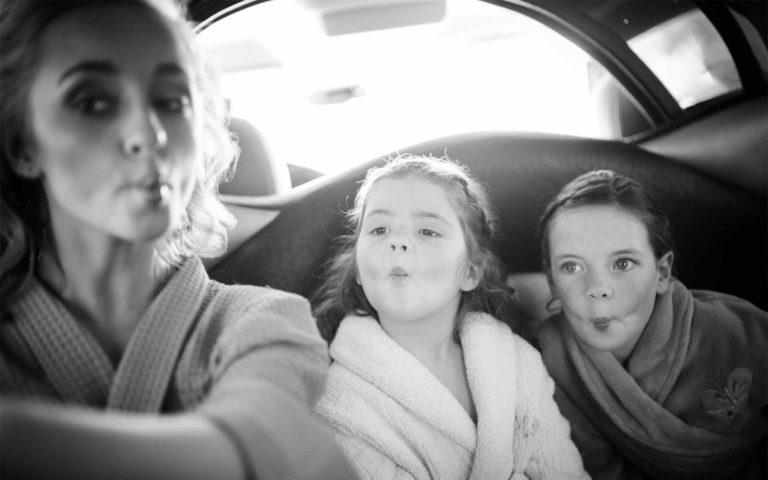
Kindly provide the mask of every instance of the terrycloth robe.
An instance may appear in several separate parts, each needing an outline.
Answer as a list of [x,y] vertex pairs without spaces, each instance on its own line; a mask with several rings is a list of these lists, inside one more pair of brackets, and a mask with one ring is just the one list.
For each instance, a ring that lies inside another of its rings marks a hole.
[[[100,409],[158,414],[193,410],[211,419],[242,447],[244,465],[260,479],[304,478],[312,473],[314,466],[326,461],[316,443],[298,444],[291,416],[285,413],[285,404],[298,404],[308,412],[322,391],[328,363],[327,349],[318,332],[307,301],[297,295],[255,286],[227,286],[209,279],[199,258],[191,257],[181,267],[156,296],[138,324],[118,364],[114,365],[99,343],[64,304],[35,278],[17,298],[3,302],[0,326],[0,394]],[[307,451],[302,463],[295,460],[295,451]]]
[[653,478],[665,479],[764,478],[754,456],[765,458],[768,348],[768,314],[746,301],[727,295],[703,291],[690,291],[675,279],[666,293],[657,297],[652,316],[624,368],[611,353],[597,351],[577,342],[573,331],[561,314],[546,320],[540,339],[544,361],[557,384],[556,399],[563,413],[571,422],[574,440],[582,453],[587,470],[596,478],[606,479]]
[[364,479],[507,479],[538,478],[557,479],[587,478],[577,450],[569,437],[569,426],[553,401],[554,383],[544,368],[540,355],[533,347],[492,316],[474,313],[463,320],[460,336],[470,390],[476,407],[478,420],[476,425],[452,393],[419,361],[390,338],[373,318],[349,316],[343,320],[330,349],[332,360],[326,391],[315,409],[316,414],[332,428],[343,448]]

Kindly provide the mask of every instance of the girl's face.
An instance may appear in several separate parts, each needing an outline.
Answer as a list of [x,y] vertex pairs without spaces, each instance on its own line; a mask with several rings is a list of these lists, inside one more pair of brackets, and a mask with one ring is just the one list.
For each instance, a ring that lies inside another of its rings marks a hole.
[[469,291],[477,286],[473,269],[467,267],[468,255],[466,244],[459,218],[445,188],[422,177],[412,175],[401,178],[385,178],[377,181],[371,189],[366,202],[361,232],[356,244],[356,258],[360,282],[371,305],[376,309],[382,322],[413,322],[426,319],[456,318],[462,290]]
[[182,215],[191,196],[200,162],[200,150],[197,142],[202,130],[192,86],[192,64],[165,22],[143,6],[112,4],[80,8],[61,17],[49,26],[40,39],[41,55],[30,88],[28,103],[30,136],[25,157],[14,166],[21,175],[42,178],[54,226],[104,231],[109,236],[132,242],[153,240],[164,234]]
[[566,318],[581,342],[599,350],[611,351],[622,362],[628,358],[640,337],[652,313],[657,293],[662,293],[667,289],[671,272],[671,252],[657,260],[650,244],[647,227],[632,213],[614,206],[590,206],[563,210],[555,215],[549,224],[550,280],[554,295],[561,300]]

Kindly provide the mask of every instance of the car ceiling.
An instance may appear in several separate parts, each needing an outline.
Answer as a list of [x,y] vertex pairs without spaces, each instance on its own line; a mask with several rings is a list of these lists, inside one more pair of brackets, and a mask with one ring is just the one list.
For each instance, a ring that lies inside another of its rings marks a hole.
[[[620,35],[624,38],[630,38],[640,32],[645,26],[656,24],[686,10],[685,4],[676,0],[654,0],[658,3],[668,4],[664,10],[666,18],[659,17],[659,9],[647,9],[647,1],[640,2],[636,0],[580,1],[575,0],[569,1],[529,0],[523,3],[545,7],[567,8],[583,12],[606,25],[621,25]],[[768,2],[749,0],[726,0],[718,3],[724,4],[750,19],[764,40],[768,37]],[[199,23],[242,2],[244,0],[187,0],[191,20]],[[632,15],[636,20],[629,23],[622,22],[628,15]],[[716,2],[692,2],[702,7]],[[267,0],[253,0],[250,4],[262,3]]]
[[[523,12],[559,31],[603,64],[637,102],[656,126],[674,126],[676,120],[685,117],[676,101],[660,81],[623,41],[650,27],[687,10],[693,5],[698,6],[710,19],[728,44],[742,80],[744,96],[749,98],[765,94],[768,90],[768,81],[752,52],[748,41],[732,15],[727,14],[727,8],[732,8],[750,19],[765,44],[768,19],[768,2],[749,0],[734,0],[690,2],[675,0],[652,0],[648,1],[626,0],[590,1],[576,0],[562,1],[540,0],[482,0],[487,2]],[[265,1],[219,0],[187,0],[191,19],[198,23]],[[652,2],[656,8],[648,8]]]

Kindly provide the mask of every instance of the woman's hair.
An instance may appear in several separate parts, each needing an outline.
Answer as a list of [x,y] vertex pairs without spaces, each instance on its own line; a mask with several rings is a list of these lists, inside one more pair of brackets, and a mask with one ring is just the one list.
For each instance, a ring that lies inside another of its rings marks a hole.
[[558,212],[570,209],[589,206],[616,206],[636,216],[646,227],[651,246],[657,259],[661,258],[666,253],[675,250],[668,217],[658,204],[655,198],[638,182],[609,170],[595,170],[583,174],[566,184],[545,209],[539,221],[539,236],[541,240],[542,261],[546,272],[549,272],[549,225]]
[[[25,153],[30,136],[29,106],[29,88],[40,61],[40,37],[54,21],[71,11],[91,6],[108,6],[109,2],[101,0],[3,0],[0,5],[0,161],[0,296],[12,295],[20,290],[33,273],[40,254],[43,250],[58,258],[49,224],[47,200],[40,179],[28,179],[17,175],[11,165],[13,159]],[[193,64],[193,86],[199,98],[200,112],[203,118],[202,165],[184,219],[155,244],[154,273],[159,276],[178,266],[190,255],[216,256],[226,251],[227,229],[234,225],[234,218],[219,200],[217,191],[219,182],[231,175],[239,150],[227,128],[227,110],[214,75],[204,62],[196,44],[195,34],[187,20],[182,5],[173,0],[121,0],[122,4],[134,4],[143,6],[163,20]]]
[[[468,264],[474,266],[480,274],[480,281],[475,289],[461,293],[458,318],[471,311],[487,312],[507,324],[518,333],[528,333],[522,312],[502,278],[502,266],[492,249],[496,223],[487,194],[479,182],[470,176],[466,168],[459,165],[446,157],[400,155],[387,161],[384,166],[371,168],[356,195],[353,207],[346,213],[348,234],[342,236],[338,239],[336,254],[329,263],[321,286],[312,298],[315,314],[321,334],[330,344],[342,320],[348,314],[368,315],[378,320],[378,314],[367,299],[362,287],[357,281],[356,244],[360,234],[368,197],[373,186],[382,179],[418,176],[442,186],[446,189],[459,217],[468,252]],[[453,337],[458,341],[458,324]]]

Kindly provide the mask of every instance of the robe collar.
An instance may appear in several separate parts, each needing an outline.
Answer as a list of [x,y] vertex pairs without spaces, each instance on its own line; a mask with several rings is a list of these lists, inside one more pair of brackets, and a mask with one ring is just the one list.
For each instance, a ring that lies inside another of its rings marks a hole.
[[[532,452],[532,442],[519,441],[534,434],[535,412],[520,411],[523,406],[517,404],[519,358],[514,343],[514,335],[507,325],[486,314],[470,313],[461,320],[460,336],[469,386],[477,411],[478,421],[477,426],[452,393],[421,363],[386,334],[374,318],[351,316],[344,319],[331,346],[331,357],[365,381],[375,386],[384,396],[395,400],[424,425],[450,438],[471,460],[469,479],[508,478],[516,471],[523,472]],[[435,452],[436,456],[450,454]]]
[[19,330],[33,352],[54,389],[65,403],[102,407],[115,410],[159,413],[188,333],[195,322],[209,282],[201,261],[196,256],[187,259],[154,299],[138,323],[116,368],[102,347],[60,300],[36,279],[32,279],[27,289],[9,308],[18,325]]

